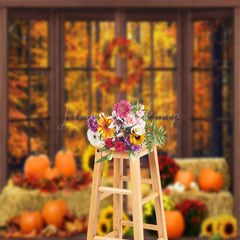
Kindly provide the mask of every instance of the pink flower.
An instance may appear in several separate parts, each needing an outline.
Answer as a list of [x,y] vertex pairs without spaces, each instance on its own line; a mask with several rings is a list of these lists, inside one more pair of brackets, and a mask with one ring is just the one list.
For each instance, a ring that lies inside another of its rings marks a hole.
[[115,104],[113,108],[114,111],[115,109],[117,116],[119,116],[121,118],[126,118],[127,116],[130,112],[132,107],[131,107],[130,103],[126,100],[121,100]]
[[140,117],[144,116],[144,111],[138,110],[136,113],[138,117]]
[[128,114],[126,119],[124,123],[124,124],[126,127],[130,127],[136,124],[137,122],[137,120],[134,114],[133,113],[129,113],[131,114]]
[[138,125],[141,125],[139,126],[145,127],[146,123],[143,119],[139,119],[138,121]]
[[123,142],[121,141],[119,141],[115,143],[115,148],[117,152],[121,152],[125,151],[125,146]]

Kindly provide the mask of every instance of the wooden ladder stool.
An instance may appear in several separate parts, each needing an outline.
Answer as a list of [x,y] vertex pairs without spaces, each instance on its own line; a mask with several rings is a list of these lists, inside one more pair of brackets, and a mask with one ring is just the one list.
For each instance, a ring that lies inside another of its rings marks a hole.
[[[102,173],[103,169],[103,162],[96,163],[94,167],[92,187],[91,200],[88,227],[87,240],[122,240],[122,225],[129,226],[134,228],[134,240],[144,240],[144,229],[154,230],[158,232],[158,240],[168,240],[167,236],[163,202],[157,153],[157,147],[154,146],[150,155],[149,156],[149,162],[151,175],[151,179],[141,179],[140,164],[140,157],[148,154],[148,150],[143,146],[141,150],[134,162],[130,164],[130,177],[126,176],[123,176],[123,159],[129,159],[129,156],[127,152],[121,152],[121,153],[114,151],[113,156],[114,166],[113,187],[105,187],[101,186]],[[99,207],[100,201],[113,194],[113,231],[105,236],[96,236],[99,211]],[[157,225],[143,223],[142,206],[154,198]],[[125,221],[122,219],[123,201],[123,195],[128,195],[132,194],[132,205],[133,221]],[[151,184],[152,186],[153,193],[142,199],[141,183]],[[108,151],[99,152],[96,148],[95,157],[95,162],[110,152]],[[123,181],[131,181],[131,190],[127,189],[123,189]]]

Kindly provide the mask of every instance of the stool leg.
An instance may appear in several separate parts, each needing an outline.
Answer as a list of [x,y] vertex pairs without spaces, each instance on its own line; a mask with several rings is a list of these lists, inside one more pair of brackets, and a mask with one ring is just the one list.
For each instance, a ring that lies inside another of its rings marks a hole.
[[154,146],[153,150],[149,156],[149,162],[151,175],[152,181],[152,186],[153,192],[158,192],[159,194],[159,196],[158,197],[154,199],[156,216],[156,220],[158,228],[158,234],[159,240],[166,240],[168,239],[167,235],[165,217],[164,212],[164,208],[162,196],[162,191],[160,177],[159,169],[157,152],[157,148],[155,147]]
[[143,230],[143,225],[142,206],[142,200],[141,183],[140,164],[140,159],[138,156],[133,163],[130,163],[131,186],[132,196],[132,204],[133,218],[134,236],[134,240],[142,240],[144,239]]
[[[93,179],[92,183],[91,200],[89,215],[88,228],[87,236],[87,240],[93,240],[97,230],[97,226],[99,211],[100,195],[99,188],[101,184],[102,175],[103,167],[103,162],[99,162],[101,163],[96,163],[94,166]],[[102,153],[96,150],[95,155],[95,162],[102,157]]]
[[[114,194],[113,199],[113,230],[117,232],[116,237],[121,239],[122,237],[122,225],[121,225],[123,206],[123,195],[119,194]],[[116,188],[123,188],[123,183],[120,178],[123,174],[123,159],[114,159],[114,172],[113,187]]]

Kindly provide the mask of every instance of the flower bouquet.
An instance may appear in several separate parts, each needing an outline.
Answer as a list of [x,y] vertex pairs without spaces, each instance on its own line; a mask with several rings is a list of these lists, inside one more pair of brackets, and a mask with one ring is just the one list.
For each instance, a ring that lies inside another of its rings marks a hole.
[[121,100],[113,106],[112,116],[107,116],[103,113],[99,114],[99,116],[91,116],[88,120],[88,126],[89,128],[87,134],[88,139],[91,144],[96,147],[101,147],[100,152],[105,151],[111,151],[109,153],[98,160],[97,163],[106,160],[111,160],[113,156],[113,151],[122,152],[128,152],[129,156],[130,162],[134,161],[141,149],[144,144],[150,153],[155,142],[161,147],[165,144],[166,140],[166,132],[162,126],[158,129],[157,123],[153,120],[149,123],[147,111],[144,111],[144,105],[137,102],[136,104],[132,104],[126,100]]

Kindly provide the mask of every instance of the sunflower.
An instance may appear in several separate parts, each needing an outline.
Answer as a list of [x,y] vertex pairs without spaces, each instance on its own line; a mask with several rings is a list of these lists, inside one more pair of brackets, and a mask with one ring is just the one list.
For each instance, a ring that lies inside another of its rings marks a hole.
[[144,142],[145,138],[146,139],[144,135],[137,135],[136,133],[132,133],[131,135],[130,133],[130,142],[134,144],[135,145],[139,145]]
[[113,207],[112,206],[108,206],[107,208],[102,210],[100,215],[100,219],[101,218],[107,219],[111,221],[113,220]]
[[98,121],[97,119],[98,126],[99,124],[98,130],[101,135],[102,138],[112,138],[114,134],[115,130],[115,128],[109,128],[109,127],[113,121],[113,120],[104,116],[102,116]]
[[98,222],[97,229],[97,234],[101,236],[105,236],[106,234],[110,233],[111,229],[111,223],[108,219],[100,218]]
[[214,226],[215,220],[212,218],[206,218],[208,219],[204,220],[201,226],[201,232],[203,236],[212,236],[214,233]]
[[[123,226],[122,231],[122,235],[124,235],[128,232],[129,228],[128,226]],[[127,215],[123,212],[122,219],[123,217],[123,220],[129,221],[129,219]]]
[[235,237],[237,234],[237,219],[232,216],[225,216],[221,218],[223,219],[222,220],[219,228],[219,232],[221,236],[225,239]]
[[[93,173],[94,160],[95,156],[95,148],[91,145],[89,144],[84,148],[83,153],[81,160],[81,166],[84,171]],[[109,163],[108,161],[104,161],[103,166],[103,172],[102,177],[105,178],[107,177],[109,167]]]

